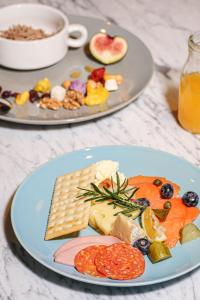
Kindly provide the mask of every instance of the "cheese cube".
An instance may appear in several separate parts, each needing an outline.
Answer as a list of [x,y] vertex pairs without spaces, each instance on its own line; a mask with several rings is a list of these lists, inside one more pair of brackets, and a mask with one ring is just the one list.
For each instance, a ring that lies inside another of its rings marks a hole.
[[114,79],[109,79],[105,81],[105,89],[107,89],[109,91],[114,91],[118,90],[118,85],[116,80]]
[[63,101],[65,97],[66,93],[65,87],[64,89],[62,86],[56,85],[58,86],[54,86],[51,90],[51,98],[55,99],[59,101]]

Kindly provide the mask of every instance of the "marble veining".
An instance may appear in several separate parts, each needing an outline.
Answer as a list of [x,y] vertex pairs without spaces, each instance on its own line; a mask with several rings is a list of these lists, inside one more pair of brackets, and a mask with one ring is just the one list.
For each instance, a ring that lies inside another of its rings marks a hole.
[[[199,20],[200,2],[196,0],[183,1],[179,0],[158,1],[130,0],[126,1],[120,0],[103,0],[99,1],[91,0],[40,0],[39,2],[53,6],[69,14],[97,17],[121,26],[132,32],[142,39],[151,50],[155,64],[155,73],[151,82],[141,97],[134,103],[114,114],[94,121],[64,126],[38,127],[18,125],[0,121],[0,180],[1,184],[0,195],[0,255],[1,259],[0,268],[0,300],[34,300],[39,299],[43,300],[74,299],[90,300],[94,299],[101,300],[154,300],[158,299],[167,300],[200,300],[199,284],[200,280],[200,269],[194,271],[190,274],[165,283],[145,287],[121,288],[99,287],[77,282],[58,275],[48,270],[37,262],[20,246],[15,237],[10,223],[9,214],[10,203],[14,192],[23,179],[40,165],[50,159],[67,152],[86,147],[102,145],[121,144],[141,145],[163,150],[173,153],[184,158],[198,166],[200,165],[200,135],[193,135],[183,130],[178,124],[176,119],[177,109],[178,84],[181,69],[187,57],[187,38],[191,32],[199,30]],[[20,0],[0,0],[0,6],[23,2]]]

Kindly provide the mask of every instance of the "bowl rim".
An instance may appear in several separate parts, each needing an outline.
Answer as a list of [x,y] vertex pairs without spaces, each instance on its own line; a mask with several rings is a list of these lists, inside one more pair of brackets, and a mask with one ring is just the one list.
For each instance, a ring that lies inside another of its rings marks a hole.
[[69,21],[67,16],[59,10],[53,7],[40,3],[17,3],[19,4],[14,4],[3,6],[5,7],[0,8],[0,13],[4,10],[8,10],[11,8],[15,8],[19,9],[22,7],[29,7],[27,8],[33,7],[38,8],[42,7],[47,10],[52,12],[60,16],[64,22],[64,23],[63,27],[54,34],[51,36],[47,37],[43,39],[29,40],[13,40],[4,38],[0,36],[0,42],[11,44],[30,45],[38,43],[42,43],[47,41],[52,40],[63,34],[66,30],[66,27],[69,26]]

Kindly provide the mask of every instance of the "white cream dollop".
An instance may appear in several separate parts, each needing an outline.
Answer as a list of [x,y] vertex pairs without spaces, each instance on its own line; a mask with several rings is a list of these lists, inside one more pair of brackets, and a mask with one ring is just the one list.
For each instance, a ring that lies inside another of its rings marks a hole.
[[103,160],[96,163],[97,172],[96,170],[96,178],[95,182],[97,185],[105,179],[107,178],[111,178],[112,177],[114,182],[116,182],[116,172],[118,172],[120,180],[120,181],[122,184],[125,179],[125,177],[123,173],[119,172],[118,171],[119,167],[119,163],[115,161],[109,160]]

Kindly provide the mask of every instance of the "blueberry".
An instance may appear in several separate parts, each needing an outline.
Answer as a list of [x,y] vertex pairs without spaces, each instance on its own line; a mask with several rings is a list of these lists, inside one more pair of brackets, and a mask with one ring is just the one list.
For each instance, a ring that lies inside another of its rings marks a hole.
[[135,202],[135,203],[144,207],[145,208],[148,206],[150,206],[150,201],[148,199],[144,198],[138,198]]
[[139,249],[142,253],[144,255],[148,254],[148,250],[149,250],[150,243],[147,239],[143,238],[139,238],[141,239],[136,240],[133,245],[133,247],[135,247]]
[[161,198],[165,199],[169,199],[172,198],[173,194],[174,194],[174,190],[172,185],[170,184],[163,184],[161,188],[160,195],[161,193]]
[[199,198],[198,194],[192,191],[189,191],[185,193],[182,197],[183,202],[186,206],[190,207],[194,207],[197,206],[198,202],[199,202]]
[[155,179],[153,182],[153,184],[157,186],[161,186],[162,185],[162,181],[158,179]]

